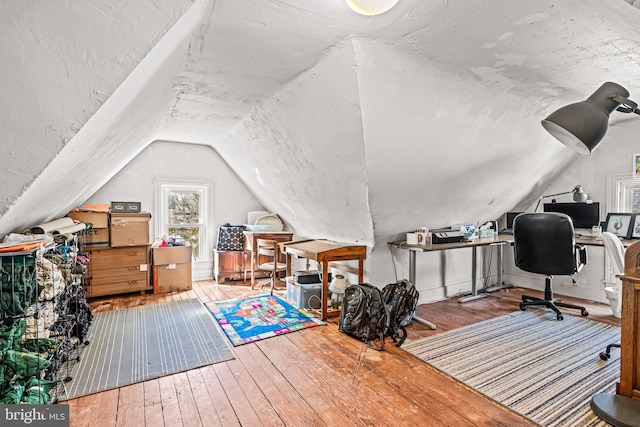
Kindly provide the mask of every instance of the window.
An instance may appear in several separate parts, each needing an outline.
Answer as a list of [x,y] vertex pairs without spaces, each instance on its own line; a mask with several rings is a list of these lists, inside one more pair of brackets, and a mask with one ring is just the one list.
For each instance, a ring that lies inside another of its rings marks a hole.
[[208,214],[209,210],[210,184],[202,183],[190,183],[158,182],[160,206],[158,210],[160,217],[157,222],[158,235],[180,237],[184,239],[192,246],[195,261],[203,261],[209,259],[210,245],[208,236],[210,232]]
[[640,213],[640,180],[632,178],[629,174],[622,174],[618,175],[607,175],[607,199],[606,212],[619,212]]
[[[631,174],[612,174],[607,176],[606,190],[607,198],[605,217],[607,213],[613,212],[620,213],[640,213],[640,179],[634,179]],[[615,283],[616,279],[613,267],[609,255],[605,253],[605,283]]]

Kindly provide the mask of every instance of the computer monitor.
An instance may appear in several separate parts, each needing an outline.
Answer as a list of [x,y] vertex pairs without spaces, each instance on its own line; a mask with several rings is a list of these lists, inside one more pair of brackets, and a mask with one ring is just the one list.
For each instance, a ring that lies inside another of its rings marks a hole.
[[522,213],[523,212],[507,212],[506,215],[506,220],[505,229],[508,230],[512,230],[513,228],[513,223],[516,216]]
[[586,203],[577,203],[544,203],[544,212],[557,212],[567,214],[572,220],[574,229],[591,229],[592,226],[600,224],[600,210],[598,202]]

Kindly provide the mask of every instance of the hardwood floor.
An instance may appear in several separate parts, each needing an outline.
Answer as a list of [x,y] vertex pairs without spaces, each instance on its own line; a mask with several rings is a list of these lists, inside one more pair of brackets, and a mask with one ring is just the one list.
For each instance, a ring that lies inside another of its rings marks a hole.
[[[308,329],[233,348],[236,356],[233,360],[67,401],[70,407],[70,426],[76,426],[331,426],[530,426],[534,424],[443,374],[388,341],[385,351],[377,352],[337,330],[337,320],[331,320],[327,326]],[[408,341],[431,335],[518,310],[518,302],[525,290],[514,288],[491,293],[489,297],[461,304],[455,299],[419,306],[416,314],[437,324],[437,331],[412,323],[408,328]],[[162,301],[198,297],[204,302],[254,294],[247,284],[219,285],[212,281],[198,281],[191,291],[171,294],[139,295],[95,300],[91,302],[93,312],[97,312]],[[592,319],[615,324],[620,322],[610,314],[608,305],[591,303],[570,298],[563,299],[586,305]],[[526,290],[526,294],[539,295],[536,291]]]

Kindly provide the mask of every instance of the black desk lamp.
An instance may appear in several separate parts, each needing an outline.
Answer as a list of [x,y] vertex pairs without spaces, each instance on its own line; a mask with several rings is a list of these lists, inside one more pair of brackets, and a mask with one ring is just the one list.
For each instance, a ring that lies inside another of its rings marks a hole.
[[[542,126],[553,136],[564,144],[582,154],[589,155],[597,147],[607,131],[609,115],[614,110],[626,113],[633,113],[640,114],[637,104],[628,99],[629,93],[626,89],[616,83],[606,82],[586,100],[563,107],[554,112],[542,122]],[[622,395],[601,393],[593,396],[591,402],[591,408],[601,418],[617,427],[630,426],[637,426],[640,419],[640,401]]]
[[588,200],[588,195],[583,189],[581,185],[577,185],[575,188],[570,191],[554,194],[548,195],[544,195],[539,198],[534,212],[537,212],[539,206],[542,199],[556,196],[569,194],[573,193],[573,200],[576,202],[583,203]]
[[544,128],[559,141],[583,155],[589,155],[597,147],[607,131],[609,115],[614,110],[626,113],[635,113],[640,115],[640,111],[636,103],[628,99],[629,93],[626,89],[616,83],[606,82],[590,96],[587,100],[562,107],[554,112],[541,122]]

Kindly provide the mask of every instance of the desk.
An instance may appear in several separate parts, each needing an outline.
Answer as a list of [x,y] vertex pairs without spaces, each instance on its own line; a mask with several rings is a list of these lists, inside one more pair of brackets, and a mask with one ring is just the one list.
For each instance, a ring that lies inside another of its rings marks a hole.
[[[513,235],[498,235],[497,237],[485,238],[477,238],[473,240],[449,243],[432,244],[424,245],[415,245],[407,244],[406,241],[394,241],[387,244],[401,249],[410,251],[409,256],[409,279],[415,286],[416,266],[416,252],[427,252],[466,248],[472,248],[472,280],[472,289],[470,294],[460,299],[459,302],[464,302],[488,296],[485,294],[479,294],[477,287],[477,247],[497,245],[497,285],[490,290],[497,290],[502,288],[502,245],[513,242]],[[432,329],[436,329],[434,324],[419,318]]]
[[[576,236],[575,240],[577,244],[589,246],[604,246],[603,240],[589,236],[581,235],[583,236]],[[626,248],[636,241],[636,240],[621,239],[622,244]]]
[[[322,265],[321,315],[321,319],[324,320],[329,316],[335,316],[339,315],[340,311],[336,310],[329,313],[327,309],[328,291],[328,268],[332,267],[358,275],[358,283],[364,282],[364,260],[366,257],[366,246],[338,243],[326,240],[304,240],[296,242],[286,242],[280,244],[282,251],[287,254],[287,276],[292,276],[291,265],[291,260],[292,256],[313,260]],[[334,261],[346,261],[349,260],[358,260],[358,267],[354,268],[341,263],[337,263]]]
[[267,239],[274,240],[278,242],[282,242],[291,241],[293,234],[292,232],[264,232],[244,231],[245,241],[245,248],[251,252],[250,276],[251,282],[251,288],[253,288],[255,284],[255,267],[259,262],[257,252],[253,249],[257,247],[257,239]]

